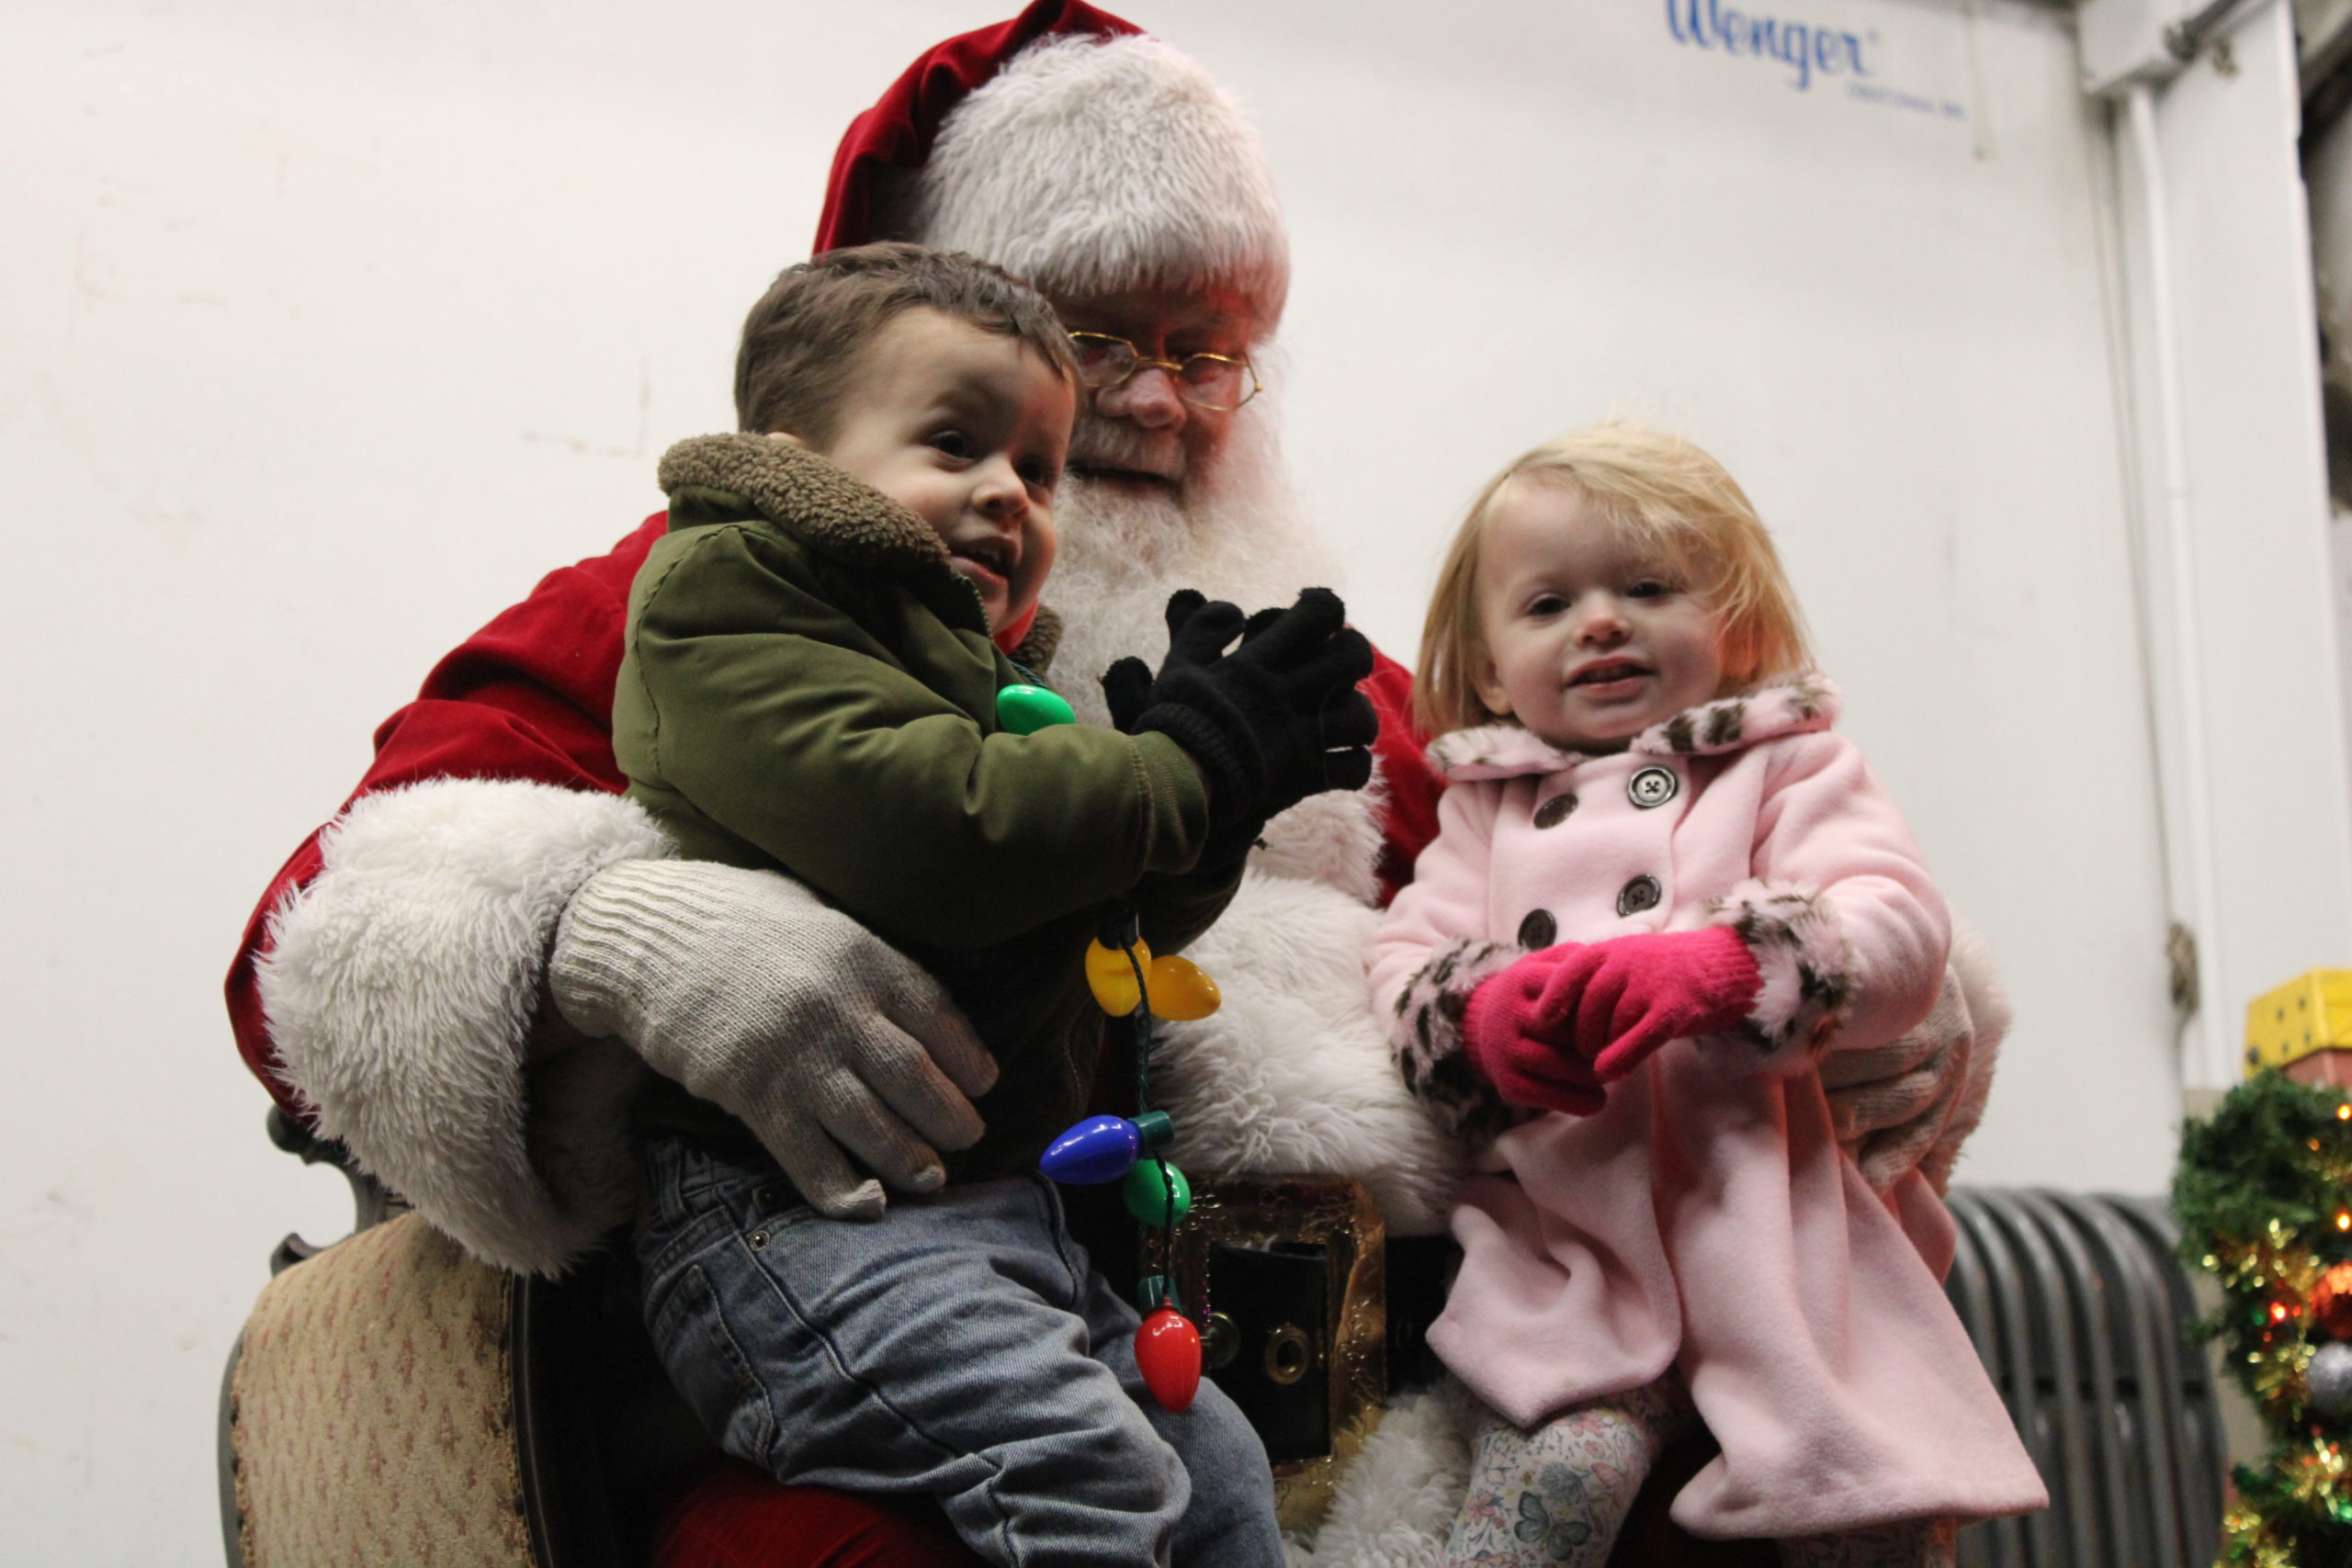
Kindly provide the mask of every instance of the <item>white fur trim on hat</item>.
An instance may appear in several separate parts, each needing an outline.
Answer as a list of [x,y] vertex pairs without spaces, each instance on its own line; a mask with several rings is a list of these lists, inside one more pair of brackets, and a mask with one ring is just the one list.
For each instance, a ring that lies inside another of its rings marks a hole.
[[920,178],[911,235],[923,244],[976,254],[1050,292],[1077,295],[1211,283],[1238,288],[1252,300],[1259,332],[1272,331],[1283,310],[1290,274],[1286,237],[1263,146],[1234,101],[1191,59],[1159,39],[1137,36],[1102,40],[1079,36],[1046,39],[1024,51],[948,115]]

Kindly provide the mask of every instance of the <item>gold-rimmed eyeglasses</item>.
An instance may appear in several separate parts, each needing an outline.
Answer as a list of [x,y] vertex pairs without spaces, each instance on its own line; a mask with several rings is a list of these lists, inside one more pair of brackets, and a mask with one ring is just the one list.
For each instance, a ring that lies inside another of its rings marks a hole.
[[1140,369],[1154,368],[1169,372],[1178,395],[1188,404],[1211,412],[1231,412],[1244,405],[1262,389],[1248,359],[1201,352],[1175,361],[1144,356],[1129,341],[1113,334],[1074,331],[1069,334],[1084,385],[1097,391],[1122,384]]

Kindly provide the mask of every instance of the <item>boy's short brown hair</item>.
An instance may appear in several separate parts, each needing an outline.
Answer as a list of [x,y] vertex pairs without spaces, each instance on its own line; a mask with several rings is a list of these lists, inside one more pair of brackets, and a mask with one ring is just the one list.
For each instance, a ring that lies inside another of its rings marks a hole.
[[785,430],[820,448],[835,434],[842,393],[865,346],[890,320],[910,309],[926,308],[1025,344],[1075,386],[1079,377],[1067,332],[1043,295],[999,268],[966,254],[894,242],[832,250],[785,270],[750,311],[743,329],[734,381],[739,429],[757,434]]

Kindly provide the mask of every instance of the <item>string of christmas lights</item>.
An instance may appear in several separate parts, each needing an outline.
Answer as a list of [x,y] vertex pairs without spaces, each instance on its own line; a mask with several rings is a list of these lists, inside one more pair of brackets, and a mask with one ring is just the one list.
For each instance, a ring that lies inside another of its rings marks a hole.
[[2252,1397],[2272,1442],[2260,1465],[2234,1469],[2237,1504],[2224,1515],[2222,1563],[2248,1568],[2352,1568],[2352,1103],[2340,1088],[2301,1085],[2267,1069],[2229,1093],[2210,1119],[2188,1125],[2174,1188],[2174,1207],[2182,1225],[2182,1257],[2218,1279],[2225,1303],[2195,1331],[2221,1345],[2226,1367]]
[[[1153,955],[1140,936],[1134,908],[1121,900],[1110,908],[1082,961],[1090,991],[1106,1015],[1132,1020],[1136,1084],[1135,1116],[1093,1115],[1067,1129],[1043,1153],[1039,1168],[1051,1180],[1078,1186],[1121,1181],[1124,1203],[1148,1230],[1157,1267],[1138,1282],[1137,1301],[1145,1315],[1133,1342],[1139,1372],[1153,1397],[1169,1410],[1186,1410],[1197,1393],[1204,1361],[1197,1317],[1205,1318],[1206,1303],[1187,1304],[1179,1298],[1173,1275],[1174,1230],[1193,1204],[1189,1181],[1176,1166],[1159,1156],[1175,1135],[1172,1120],[1150,1102],[1154,1020],[1196,1021],[1216,1010],[1222,997],[1210,976],[1186,958]],[[1015,683],[999,691],[996,708],[1001,728],[1023,736],[1076,720],[1067,700],[1042,687]]]

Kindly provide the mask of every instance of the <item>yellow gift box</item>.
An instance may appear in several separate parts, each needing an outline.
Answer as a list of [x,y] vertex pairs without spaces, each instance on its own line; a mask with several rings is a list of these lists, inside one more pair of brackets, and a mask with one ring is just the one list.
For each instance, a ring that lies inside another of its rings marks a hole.
[[2282,1067],[2324,1051],[2352,1048],[2352,969],[2316,969],[2254,999],[2247,1007],[2245,1066],[2248,1077],[2267,1066]]

